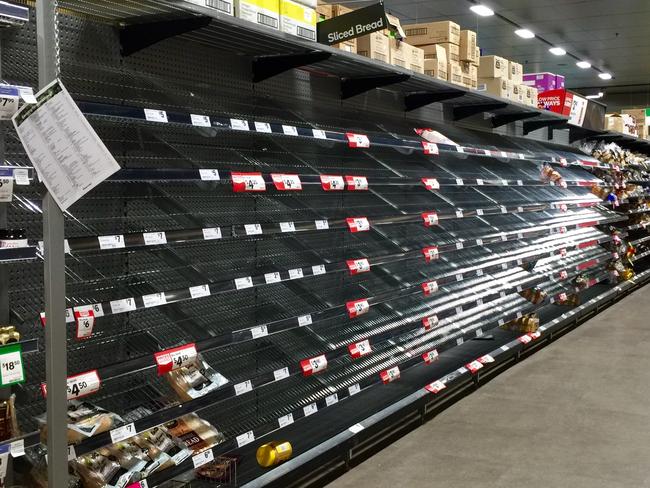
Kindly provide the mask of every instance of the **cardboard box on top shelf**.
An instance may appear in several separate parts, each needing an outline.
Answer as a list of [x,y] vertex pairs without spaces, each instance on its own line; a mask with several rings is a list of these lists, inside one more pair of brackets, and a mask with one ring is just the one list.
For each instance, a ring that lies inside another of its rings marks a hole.
[[515,84],[523,84],[523,66],[519,63],[512,61],[508,61],[508,67],[509,65],[508,74],[508,78]]
[[548,72],[541,72],[537,73],[527,73],[523,75],[523,84],[534,87],[541,93],[542,92],[554,90],[556,89],[556,75],[552,73]]
[[[319,4],[316,9],[318,17],[318,21],[327,20],[337,16],[346,14],[354,10],[341,5],[333,4]],[[348,39],[340,43],[331,46],[348,52],[355,53],[357,52],[357,38]]]
[[280,25],[280,6],[278,0],[234,0],[235,13],[237,17],[254,23],[278,30]]
[[536,88],[521,84],[522,88],[524,91],[524,103],[531,106],[537,106],[537,90]]
[[606,130],[613,131],[623,133],[624,131],[624,125],[623,118],[618,114],[606,114]]
[[526,93],[526,89],[527,89],[526,85],[513,83],[513,93],[514,95],[513,100],[519,103],[523,104],[525,103]]
[[390,53],[389,38],[380,31],[378,31],[367,35],[357,38],[357,53],[363,56],[388,63],[390,59]]
[[446,57],[436,59],[424,59],[424,74],[430,76],[443,80],[447,81],[449,80],[448,69],[448,65]]
[[477,46],[475,52],[476,52],[475,59],[472,63],[473,64],[478,67],[480,64],[480,59],[481,55],[480,52],[480,48],[481,47]]
[[470,62],[462,61],[460,63],[462,75],[462,84],[469,88],[476,88],[477,82],[477,67],[473,65]]
[[478,67],[474,65],[470,64],[470,76],[471,82],[470,86],[471,88],[476,90],[477,89],[478,77]]
[[478,71],[479,78],[503,78],[508,79],[508,68],[509,70],[508,61],[504,58],[492,55],[490,56],[481,56]]
[[477,41],[476,32],[469,30],[460,30],[459,57],[459,61],[474,62],[476,61],[476,47]]
[[[459,55],[459,51],[460,49],[458,45],[451,43],[439,43],[437,44],[445,49],[447,56],[447,61],[460,62]],[[424,49],[424,46],[420,46],[420,47]]]
[[462,85],[462,72],[460,64],[457,62],[452,61],[447,63],[447,67],[448,81],[455,84]]
[[411,44],[417,46],[440,43],[452,43],[459,46],[460,40],[460,26],[452,21],[441,21],[439,22],[434,22],[411,24],[403,26],[406,36]]
[[514,85],[512,81],[508,79],[506,79],[507,94],[506,98],[511,99],[509,100],[514,100]]
[[636,125],[637,131],[640,138],[646,139],[648,135],[648,127],[650,124],[650,108],[640,108],[636,109],[626,109],[622,110],[622,114],[627,114],[635,118]]
[[407,43],[397,40],[393,38],[388,38],[389,44],[389,63],[393,65],[398,66],[405,68],[407,67],[408,59],[410,52],[407,47]]
[[407,50],[409,55],[407,61],[407,67],[411,70],[418,73],[424,73],[424,51],[420,48],[407,44]]
[[448,62],[447,52],[443,44],[432,44],[430,45],[418,46],[423,50],[424,58],[425,60],[432,59],[443,59]]
[[280,0],[280,30],[295,36],[314,41],[316,40],[316,29],[317,15],[315,10],[293,0]]
[[565,77],[562,75],[556,75],[556,81],[555,85],[556,89],[564,89],[565,87]]
[[234,9],[233,0],[187,0],[191,3],[215,9],[226,14],[230,15],[234,15]]
[[503,98],[507,98],[508,94],[508,80],[500,77],[479,77],[477,87],[477,91],[484,91],[490,94]]

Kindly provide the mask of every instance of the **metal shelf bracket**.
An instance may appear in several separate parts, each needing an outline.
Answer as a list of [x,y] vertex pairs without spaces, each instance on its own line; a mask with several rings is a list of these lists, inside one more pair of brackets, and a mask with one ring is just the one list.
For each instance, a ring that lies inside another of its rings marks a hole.
[[467,93],[461,90],[444,90],[446,91],[434,92],[429,92],[425,91],[419,92],[412,92],[405,95],[404,102],[406,111],[409,111],[434,103],[461,97]]
[[492,103],[484,103],[470,104],[459,106],[453,106],[453,120],[456,121],[461,120],[466,118],[483,112],[487,112],[493,110],[502,109],[508,107],[507,103],[499,102]]
[[286,54],[258,56],[254,57],[252,63],[252,70],[253,82],[260,82],[289,70],[329,59],[331,57],[331,53],[319,50],[313,50],[311,51]]
[[341,79],[341,98],[346,99],[376,88],[403,82],[409,80],[411,76],[407,74],[395,73],[389,74],[379,74],[375,75]]
[[541,119],[543,120],[524,121],[523,126],[523,130],[524,136],[531,132],[545,127],[560,128],[568,123],[566,120],[550,119]]
[[517,121],[531,118],[539,116],[541,114],[538,112],[518,112],[520,113],[504,114],[499,114],[492,117],[492,126],[495,128],[512,123]]
[[163,40],[173,37],[205,27],[212,21],[212,17],[202,16],[192,16],[181,18],[168,18],[164,20],[159,20],[159,16],[153,21],[126,25],[121,28],[119,33],[121,49],[121,54],[126,57]]

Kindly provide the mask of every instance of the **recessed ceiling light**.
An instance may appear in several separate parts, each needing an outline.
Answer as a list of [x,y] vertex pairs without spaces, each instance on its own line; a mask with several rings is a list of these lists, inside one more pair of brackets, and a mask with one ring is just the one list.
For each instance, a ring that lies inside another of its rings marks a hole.
[[548,51],[557,56],[561,56],[566,54],[566,50],[560,47],[553,47],[549,49],[550,50]]
[[527,29],[519,29],[515,31],[515,35],[516,34],[521,37],[526,39],[530,39],[535,37],[535,34],[531,31]]
[[599,73],[599,77],[604,80],[608,80],[612,79],[612,75],[609,73],[605,72],[603,73]]
[[478,4],[479,5],[474,5],[470,7],[470,10],[477,14],[477,15],[484,16],[490,16],[494,15],[494,11],[488,7],[484,5]]
[[591,67],[591,64],[588,62],[584,61],[579,61],[575,64],[580,68],[585,69],[587,69]]
[[590,95],[586,95],[586,98],[591,99],[598,99],[603,97],[604,95],[604,93],[602,92],[597,93],[599,94]]

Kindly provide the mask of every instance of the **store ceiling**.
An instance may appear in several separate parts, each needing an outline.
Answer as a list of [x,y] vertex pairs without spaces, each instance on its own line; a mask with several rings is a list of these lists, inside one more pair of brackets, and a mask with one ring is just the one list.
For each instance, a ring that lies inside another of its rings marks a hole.
[[[609,95],[625,93],[611,99],[624,99],[627,104],[650,104],[650,0],[492,0],[476,1],[491,7],[498,15],[480,18],[468,9],[474,3],[467,0],[385,0],[386,10],[393,13],[405,23],[452,19],[467,29],[477,30],[479,43],[484,55],[495,54],[523,63],[525,72],[551,71],[566,76],[567,87],[587,94],[605,89],[605,104]],[[533,31],[537,35],[554,44],[563,47],[571,54],[588,61],[595,67],[613,73],[614,79],[607,81],[601,80],[594,69],[580,69],[575,65],[576,59],[569,56],[555,56],[548,52],[549,46],[538,39],[523,40],[514,34],[515,28],[505,18]],[[357,6],[370,2],[342,2]]]

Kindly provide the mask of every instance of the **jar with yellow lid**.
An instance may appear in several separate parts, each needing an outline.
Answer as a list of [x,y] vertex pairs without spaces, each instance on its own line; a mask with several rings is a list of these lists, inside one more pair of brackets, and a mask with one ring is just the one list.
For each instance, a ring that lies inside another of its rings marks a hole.
[[279,442],[272,442],[261,445],[257,450],[256,457],[258,464],[262,467],[272,467],[278,465],[278,464],[287,460],[292,456],[292,445],[287,441],[283,441]]

